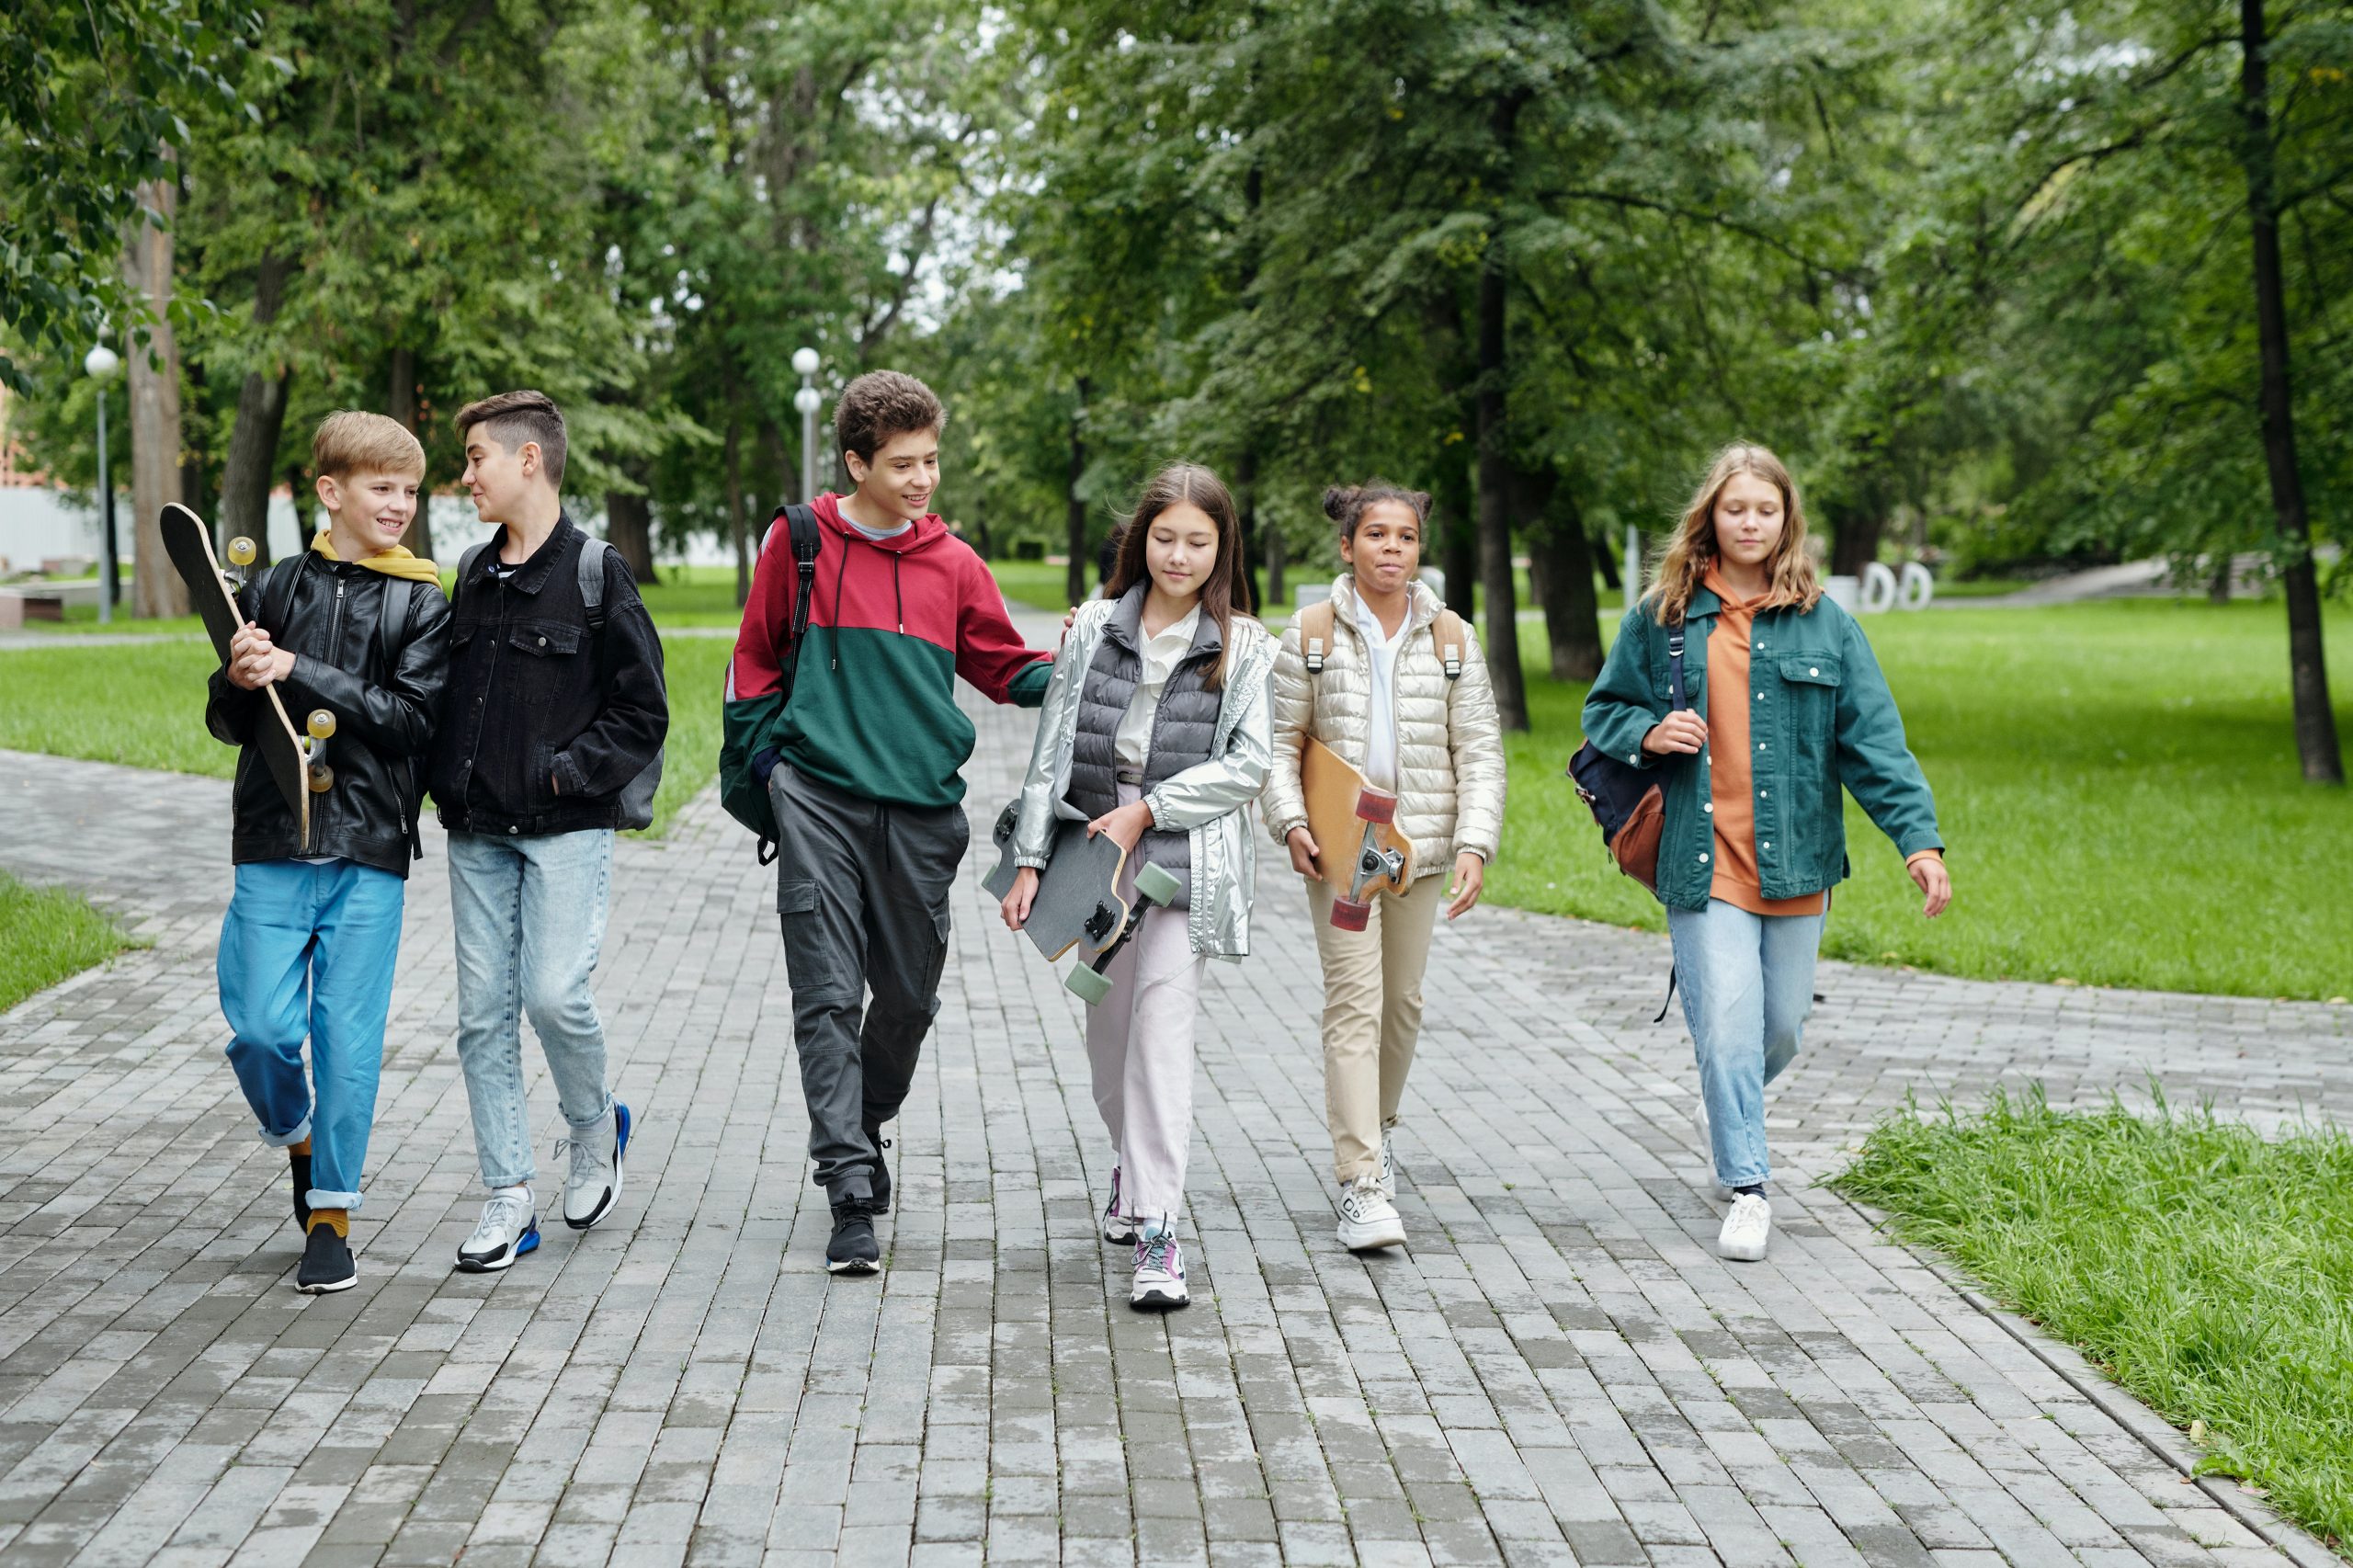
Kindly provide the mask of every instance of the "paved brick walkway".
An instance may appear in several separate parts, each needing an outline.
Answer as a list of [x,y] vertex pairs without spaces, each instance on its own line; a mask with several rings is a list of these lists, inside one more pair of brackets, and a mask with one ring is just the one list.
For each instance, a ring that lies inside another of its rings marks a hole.
[[[1968,983],[1829,966],[1809,1051],[1774,1104],[1781,1221],[1771,1262],[1721,1264],[1688,1120],[1690,1067],[1680,1028],[1650,1025],[1665,968],[1659,938],[1495,911],[1441,937],[1401,1153],[1410,1251],[1358,1260],[1332,1241],[1311,932],[1286,876],[1264,877],[1262,952],[1245,967],[1211,966],[1190,1210],[1195,1307],[1161,1320],[1125,1308],[1126,1258],[1091,1231],[1108,1158],[1087,1091],[1076,1004],[996,926],[972,874],[960,894],[942,1017],[898,1134],[900,1202],[882,1281],[829,1283],[820,1266],[828,1216],[809,1183],[770,881],[707,795],[664,842],[623,846],[599,994],[639,1132],[620,1217],[490,1278],[449,1272],[478,1201],[454,1033],[454,974],[438,835],[413,882],[366,1207],[354,1224],[362,1286],[317,1301],[294,1293],[281,1158],[256,1144],[225,1064],[209,959],[228,883],[224,785],[0,752],[0,867],[89,887],[153,944],[0,1016],[0,1094],[13,1135],[0,1150],[0,1556],[13,1563],[512,1563],[1480,1562],[1760,1565],[2252,1564],[2281,1556],[2133,1433],[2156,1426],[2063,1354],[2050,1362],[1805,1176],[1904,1092],[1975,1094],[2001,1078],[2040,1079],[2059,1099],[2138,1093],[2146,1074],[2255,1117],[2353,1113],[2348,1010]],[[1029,716],[983,710],[972,780],[980,831],[1027,754]],[[531,1088],[545,1140],[558,1124],[542,1070]]]

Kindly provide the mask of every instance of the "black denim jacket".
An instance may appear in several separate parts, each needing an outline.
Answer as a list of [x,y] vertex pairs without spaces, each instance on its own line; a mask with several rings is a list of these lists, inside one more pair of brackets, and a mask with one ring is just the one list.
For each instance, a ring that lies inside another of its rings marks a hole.
[[430,774],[432,794],[443,825],[453,831],[536,835],[619,826],[620,792],[660,752],[668,725],[661,643],[630,573],[616,551],[605,551],[604,626],[593,634],[578,585],[578,557],[588,538],[565,517],[513,577],[502,583],[494,574],[499,540],[480,552],[456,585],[450,631],[450,665]]

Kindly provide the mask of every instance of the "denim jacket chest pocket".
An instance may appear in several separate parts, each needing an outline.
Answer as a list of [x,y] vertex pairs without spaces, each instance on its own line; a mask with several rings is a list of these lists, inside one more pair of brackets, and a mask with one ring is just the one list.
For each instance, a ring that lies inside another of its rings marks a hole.
[[526,700],[542,704],[554,704],[559,697],[579,685],[581,677],[576,663],[585,641],[582,628],[559,622],[528,619],[509,622],[503,631],[510,677]]
[[1836,753],[1838,689],[1843,678],[1838,656],[1821,652],[1782,655],[1775,661],[1779,675],[1782,737],[1799,757],[1826,761]]

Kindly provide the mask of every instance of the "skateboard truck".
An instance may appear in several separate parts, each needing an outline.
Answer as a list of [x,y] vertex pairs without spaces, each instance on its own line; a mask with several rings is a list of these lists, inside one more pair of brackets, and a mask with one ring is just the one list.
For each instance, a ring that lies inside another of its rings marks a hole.
[[336,719],[332,711],[323,708],[311,711],[305,726],[311,739],[304,747],[308,789],[314,793],[324,792],[332,788],[335,780],[334,771],[326,760],[326,742],[336,731]]
[[[1099,1005],[1109,994],[1112,986],[1104,971],[1136,934],[1146,914],[1153,908],[1168,906],[1184,887],[1176,876],[1161,866],[1146,864],[1136,874],[1136,891],[1140,898],[1115,937],[1092,959],[1074,966],[1064,986],[1091,1006]],[[1099,932],[1108,933],[1116,915],[1111,905],[1098,904],[1095,916],[1086,923],[1090,938],[1099,939]]]
[[1398,801],[1396,794],[1368,786],[1359,791],[1355,812],[1364,825],[1347,896],[1335,898],[1330,918],[1334,928],[1355,931],[1368,929],[1371,905],[1368,891],[1384,881],[1394,885],[1403,879],[1406,867],[1404,855],[1380,843],[1377,829],[1393,822]]
[[247,585],[249,569],[257,557],[258,552],[255,540],[243,535],[233,538],[228,544],[227,552],[233,570],[224,571],[223,574],[237,591],[242,591]]

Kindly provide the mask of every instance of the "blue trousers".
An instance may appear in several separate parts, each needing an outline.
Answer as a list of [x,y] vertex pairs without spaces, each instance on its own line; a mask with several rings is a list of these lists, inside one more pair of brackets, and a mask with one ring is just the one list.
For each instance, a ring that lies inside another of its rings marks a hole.
[[1763,1088],[1790,1064],[1799,1050],[1802,1025],[1808,1014],[1824,915],[1761,916],[1712,898],[1704,910],[1668,909],[1668,922],[1684,1015],[1694,1041],[1701,1094],[1707,1107],[1717,1179],[1729,1188],[1764,1183],[1770,1176],[1764,1121]]
[[[219,945],[217,971],[222,1008],[233,1035],[226,1051],[266,1143],[283,1147],[309,1139],[313,1146],[310,1207],[356,1210],[378,1091],[387,1017],[402,926],[404,883],[392,873],[343,859],[317,865],[282,860],[239,865]],[[306,1078],[302,1053],[308,1036],[312,1068]]]

